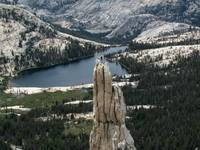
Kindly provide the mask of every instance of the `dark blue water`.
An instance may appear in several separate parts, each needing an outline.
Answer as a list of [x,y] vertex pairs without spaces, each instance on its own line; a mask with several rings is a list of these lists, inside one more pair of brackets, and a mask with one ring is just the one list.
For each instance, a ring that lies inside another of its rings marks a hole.
[[[113,48],[109,48],[105,51],[104,52],[96,53],[94,57],[89,58],[75,62],[65,65],[61,65],[49,68],[31,71],[20,76],[10,81],[10,85],[12,86],[19,87],[49,87],[62,86],[77,85],[81,84],[90,83],[92,82],[93,71],[96,60],[97,57],[110,53],[117,52],[121,50],[125,50],[126,47],[115,47]],[[126,72],[119,64],[108,62],[106,62],[108,65],[113,75],[115,74],[118,75],[122,75],[126,74]]]

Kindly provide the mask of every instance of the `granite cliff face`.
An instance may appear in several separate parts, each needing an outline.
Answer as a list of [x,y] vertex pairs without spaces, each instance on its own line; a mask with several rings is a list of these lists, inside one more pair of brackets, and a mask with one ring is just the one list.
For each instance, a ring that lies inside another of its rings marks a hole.
[[134,141],[126,127],[125,123],[126,109],[126,104],[125,106],[123,94],[120,88],[115,86],[112,86],[112,76],[107,66],[102,63],[98,63],[95,67],[94,72],[94,92],[93,90],[94,98],[93,110],[94,112],[94,127],[91,133],[90,138],[90,150],[136,150],[135,146],[134,145]]

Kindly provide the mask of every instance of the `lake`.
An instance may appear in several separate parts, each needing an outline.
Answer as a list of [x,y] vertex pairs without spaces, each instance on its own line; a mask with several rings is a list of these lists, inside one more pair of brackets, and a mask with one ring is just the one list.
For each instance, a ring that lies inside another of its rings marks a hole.
[[[125,47],[113,47],[109,48],[104,51],[95,54],[95,56],[68,64],[64,65],[60,65],[48,68],[42,69],[32,70],[24,72],[23,74],[14,79],[13,79],[9,82],[10,86],[15,87],[58,87],[76,85],[84,84],[93,82],[92,81],[93,75],[93,71],[96,61],[97,58],[103,55],[120,51],[124,51],[127,47],[123,46]],[[126,70],[121,67],[121,65],[114,62],[108,62],[106,61],[113,75],[123,75],[127,73]]]

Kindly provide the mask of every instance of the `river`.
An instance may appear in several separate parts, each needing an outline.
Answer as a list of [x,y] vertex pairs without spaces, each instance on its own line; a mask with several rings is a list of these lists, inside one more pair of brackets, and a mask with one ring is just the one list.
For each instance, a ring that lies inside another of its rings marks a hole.
[[[109,48],[106,50],[95,54],[95,56],[68,64],[64,65],[60,65],[48,68],[42,69],[32,70],[24,72],[23,74],[14,79],[13,79],[9,82],[10,86],[15,87],[57,87],[68,86],[84,84],[91,83],[92,81],[93,72],[94,66],[98,57],[107,54],[117,52],[122,50],[123,52],[126,48],[125,46],[123,47],[113,47]],[[108,62],[106,61],[113,75],[122,75],[126,74],[125,68],[124,70],[121,66],[121,65],[114,62]]]

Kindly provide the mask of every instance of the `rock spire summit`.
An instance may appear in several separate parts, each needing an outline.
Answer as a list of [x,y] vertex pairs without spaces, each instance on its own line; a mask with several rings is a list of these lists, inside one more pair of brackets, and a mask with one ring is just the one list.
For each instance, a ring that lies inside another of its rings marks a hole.
[[93,96],[94,104],[93,102],[94,122],[94,126],[90,136],[90,150],[136,150],[133,139],[126,127],[125,123],[126,107],[124,100],[123,94],[121,90],[118,86],[112,86],[112,76],[110,71],[109,70],[108,66],[103,63],[97,63],[94,69],[94,83]]

